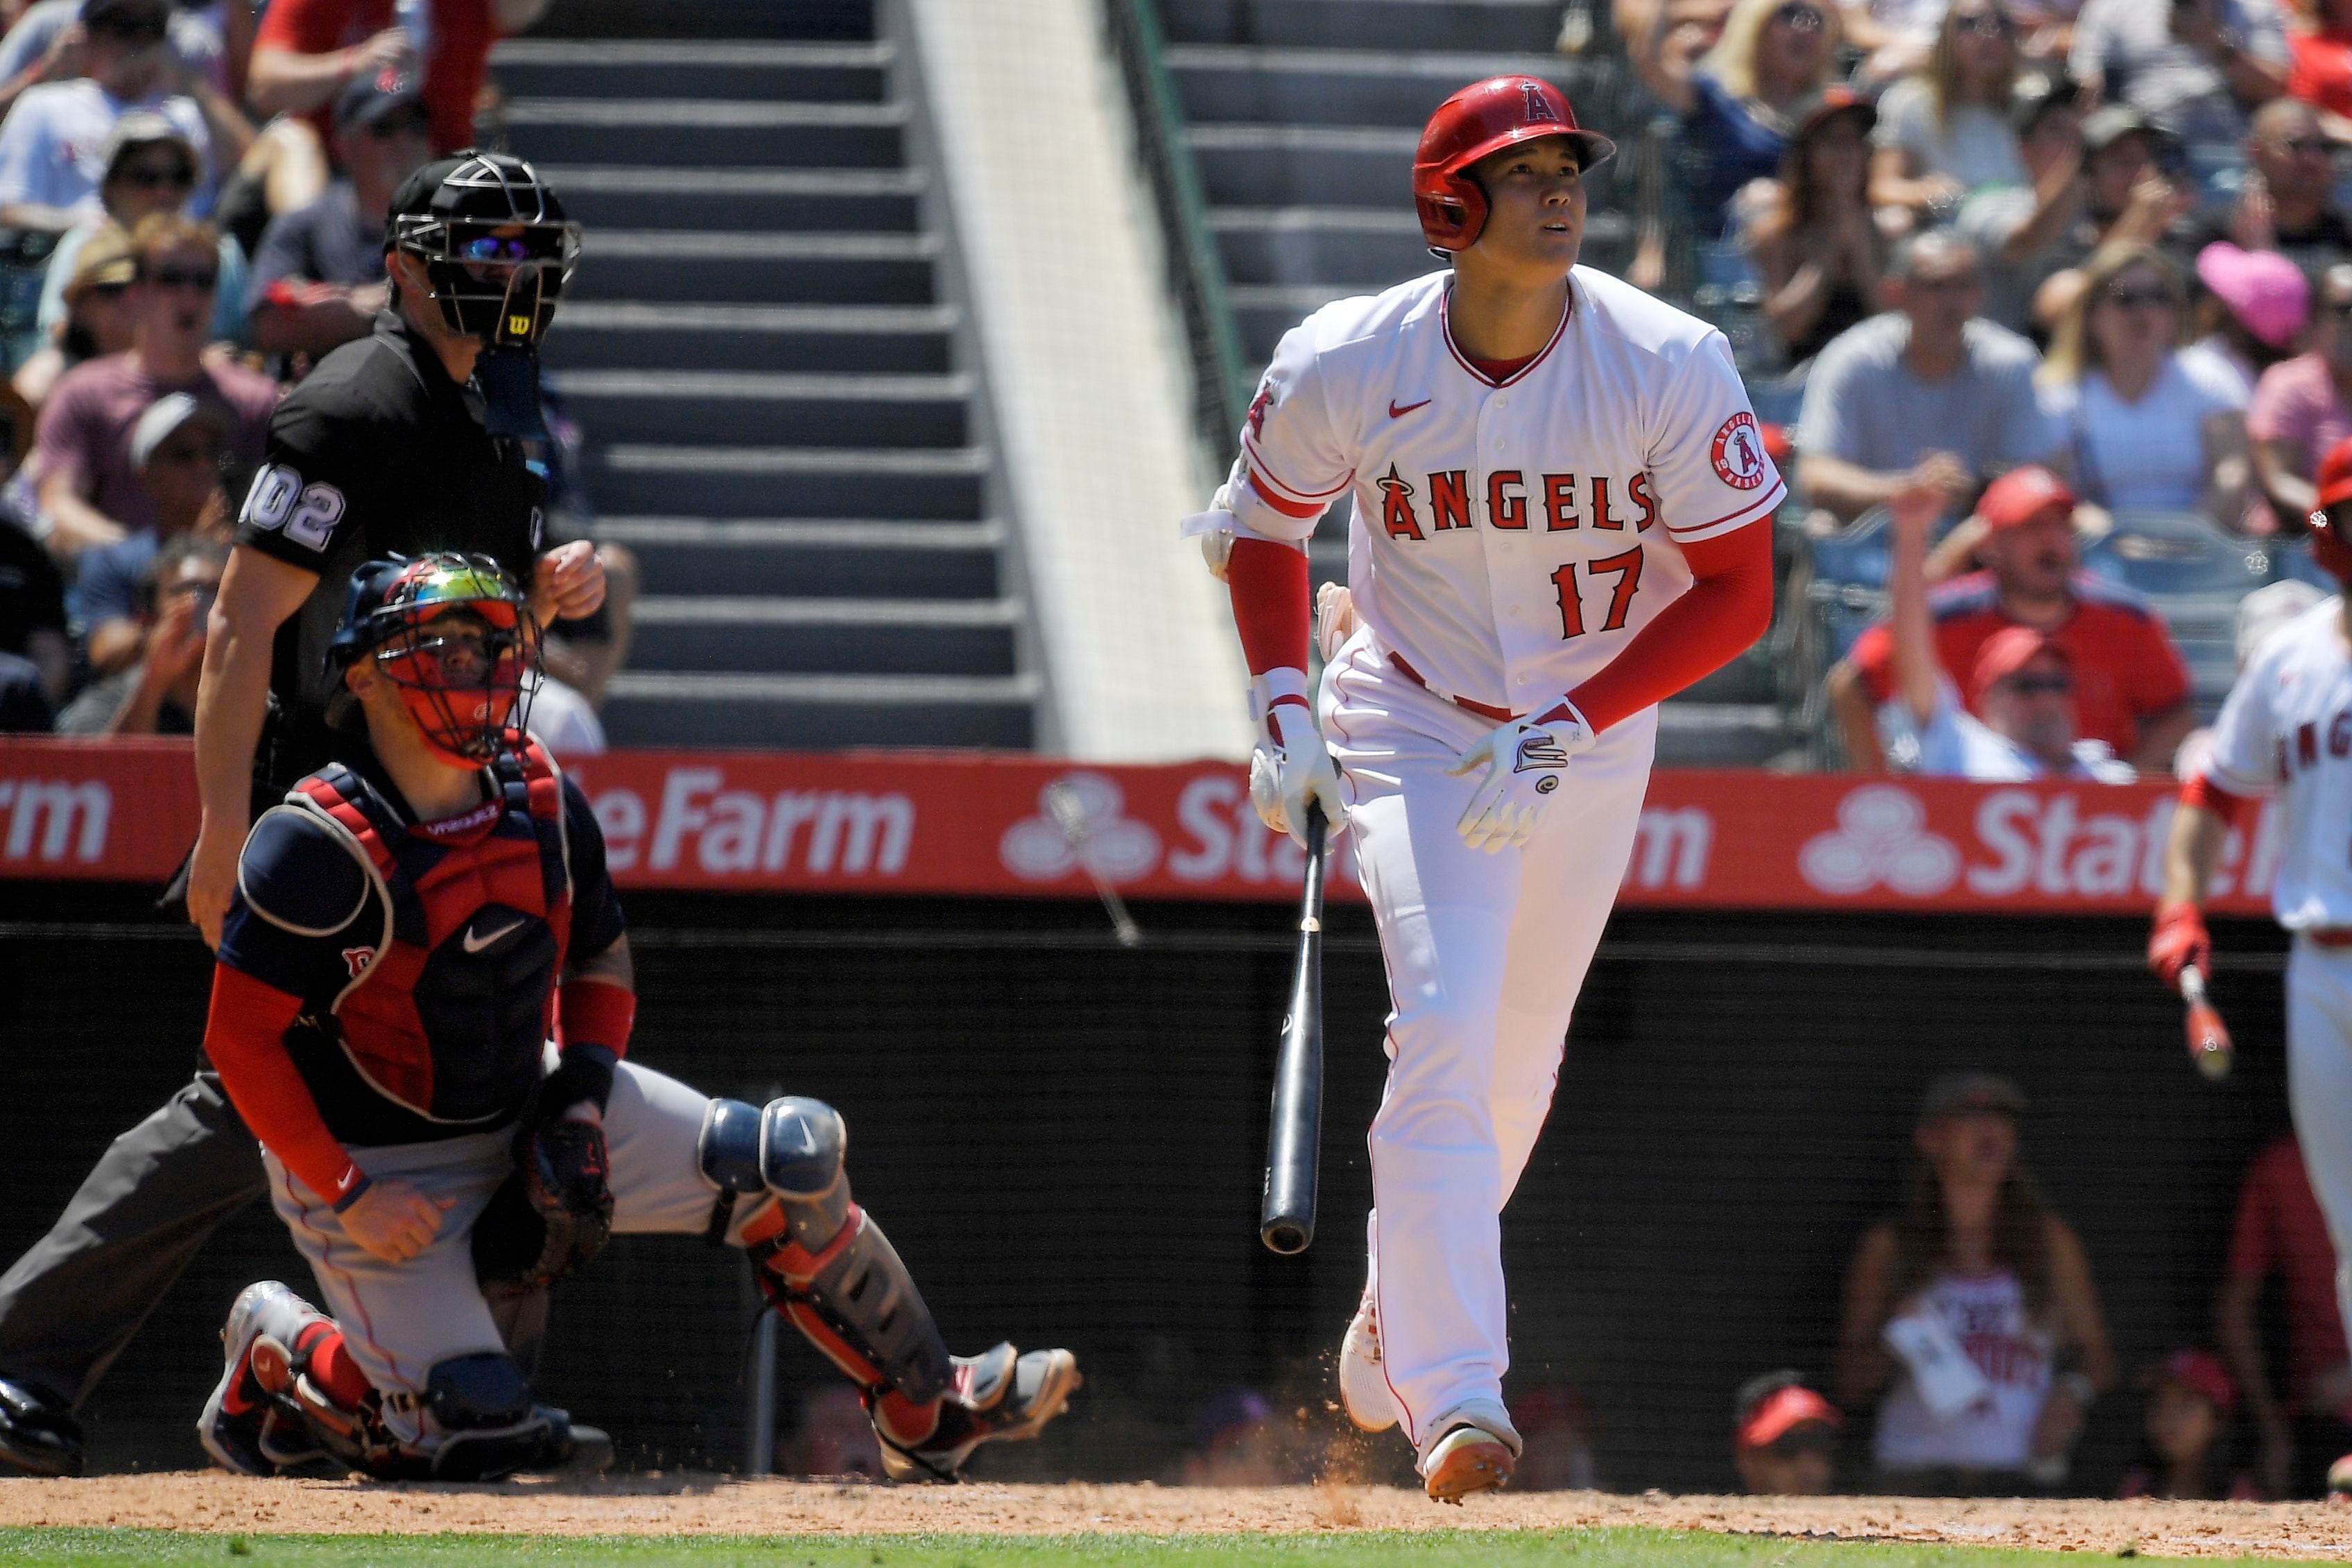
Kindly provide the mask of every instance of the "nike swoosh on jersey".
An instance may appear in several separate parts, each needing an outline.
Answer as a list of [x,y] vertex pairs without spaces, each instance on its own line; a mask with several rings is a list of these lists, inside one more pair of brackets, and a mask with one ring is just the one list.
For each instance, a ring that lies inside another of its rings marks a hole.
[[520,917],[486,935],[476,928],[468,929],[463,939],[464,951],[469,955],[478,954],[520,928],[526,923]]
[[1428,404],[1433,399],[1424,398],[1419,402],[1400,407],[1392,399],[1388,404],[1389,418],[1394,419]]

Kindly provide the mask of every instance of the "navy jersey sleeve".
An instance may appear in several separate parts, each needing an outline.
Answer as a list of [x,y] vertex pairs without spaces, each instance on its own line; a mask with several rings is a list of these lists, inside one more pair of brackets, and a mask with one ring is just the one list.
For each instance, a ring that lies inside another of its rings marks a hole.
[[383,934],[381,899],[358,859],[332,830],[299,809],[286,807],[268,811],[254,827],[240,858],[238,880],[224,925],[217,956],[222,963],[307,1002],[330,1002],[373,953]]
[[604,843],[601,831],[584,793],[568,774],[562,779],[572,883],[572,912],[566,965],[594,957],[606,950],[625,933],[625,920],[609,873]]
[[367,465],[368,433],[363,423],[331,416],[302,398],[299,390],[277,407],[268,424],[264,462],[245,497],[236,529],[236,541],[308,570],[321,573],[342,544],[362,526],[353,511],[352,497],[362,495]]

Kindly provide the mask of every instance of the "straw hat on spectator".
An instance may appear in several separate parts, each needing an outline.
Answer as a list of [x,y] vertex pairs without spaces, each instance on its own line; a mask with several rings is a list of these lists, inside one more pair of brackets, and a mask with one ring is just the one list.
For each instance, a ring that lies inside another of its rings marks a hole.
[[69,308],[90,287],[130,284],[135,278],[136,267],[129,234],[114,224],[106,225],[92,235],[77,255],[74,271],[62,294]]

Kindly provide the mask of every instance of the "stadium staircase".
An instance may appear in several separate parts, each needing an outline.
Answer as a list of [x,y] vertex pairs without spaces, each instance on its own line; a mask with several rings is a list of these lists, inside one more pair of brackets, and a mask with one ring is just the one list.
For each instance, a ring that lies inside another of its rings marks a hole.
[[586,478],[599,538],[634,549],[644,570],[630,665],[611,683],[603,717],[614,745],[825,747],[874,745],[1031,747],[1041,695],[991,482],[993,461],[952,280],[953,247],[930,191],[902,41],[877,37],[872,0],[803,0],[761,5],[715,0],[563,0],[532,36],[502,43],[492,60],[511,149],[535,162],[588,229],[583,262],[545,351],[554,386],[587,436]]
[[[1582,260],[1604,272],[1622,273],[1635,244],[1630,155],[1654,110],[1609,38],[1604,0],[1157,0],[1162,58],[1183,130],[1242,355],[1255,374],[1287,327],[1328,299],[1382,288],[1433,269],[1411,203],[1409,165],[1426,117],[1451,90],[1481,77],[1507,73],[1539,76],[1561,86],[1585,124],[1616,136],[1625,155],[1594,180]],[[1658,759],[1668,766],[1751,766],[1783,758],[1799,744],[1772,647],[1731,666],[1663,709]],[[1345,502],[1316,537],[1314,564],[1318,581],[1345,573]],[[1564,14],[1586,37],[1580,53],[1559,52]]]

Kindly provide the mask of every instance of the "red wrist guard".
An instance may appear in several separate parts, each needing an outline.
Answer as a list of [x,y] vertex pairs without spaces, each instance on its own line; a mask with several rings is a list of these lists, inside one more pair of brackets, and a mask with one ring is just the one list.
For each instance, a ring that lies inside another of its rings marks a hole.
[[554,1037],[565,1050],[579,1046],[595,1046],[609,1051],[616,1060],[625,1055],[633,1027],[637,998],[631,989],[612,980],[594,977],[576,977],[565,981],[559,987]]

